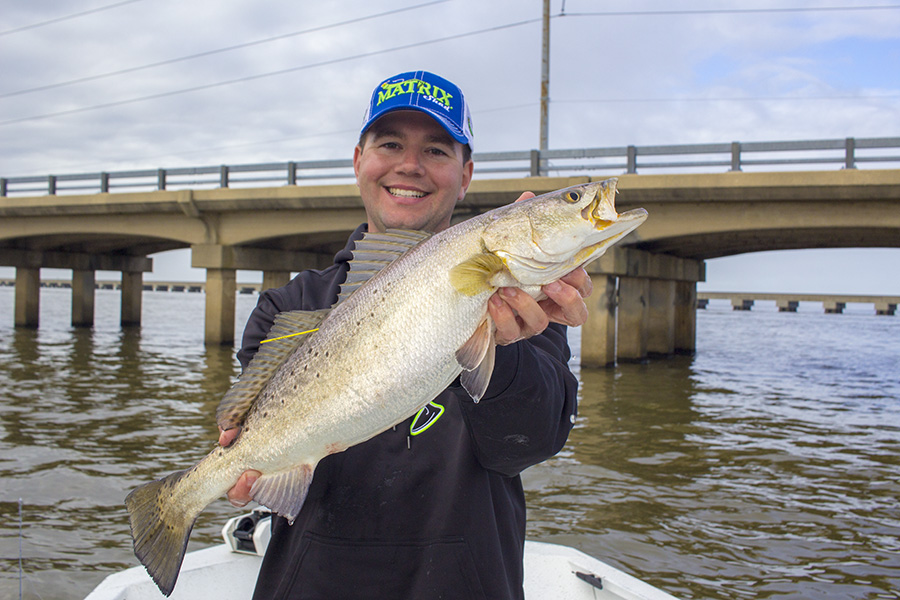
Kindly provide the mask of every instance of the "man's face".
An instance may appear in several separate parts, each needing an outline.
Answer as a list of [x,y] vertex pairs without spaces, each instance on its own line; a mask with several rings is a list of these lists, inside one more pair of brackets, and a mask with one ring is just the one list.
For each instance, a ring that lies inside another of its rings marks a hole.
[[464,197],[473,173],[473,161],[463,162],[463,146],[451,137],[434,119],[419,111],[397,111],[386,115],[377,121],[366,134],[362,146],[357,146],[354,152],[354,168],[361,195],[366,209],[370,231],[383,231],[389,228],[414,229],[435,232],[448,228],[455,204]]

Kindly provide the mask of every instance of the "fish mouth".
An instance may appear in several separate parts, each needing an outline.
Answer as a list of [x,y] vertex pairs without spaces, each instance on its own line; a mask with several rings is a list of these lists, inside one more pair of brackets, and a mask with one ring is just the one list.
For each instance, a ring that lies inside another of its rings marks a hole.
[[[583,209],[581,213],[583,218],[591,223],[597,231],[603,231],[614,225],[625,226],[614,228],[618,230],[623,228],[627,234],[645,220],[648,214],[646,210],[641,208],[633,209],[620,214],[615,209],[615,197],[617,193],[617,180],[613,178],[603,182],[590,204]],[[623,237],[620,231],[609,232],[618,238]]]
[[615,200],[617,179],[611,179],[603,182],[596,192],[592,201],[581,212],[583,218],[588,221],[598,230],[603,230],[618,220],[619,216],[615,208]]

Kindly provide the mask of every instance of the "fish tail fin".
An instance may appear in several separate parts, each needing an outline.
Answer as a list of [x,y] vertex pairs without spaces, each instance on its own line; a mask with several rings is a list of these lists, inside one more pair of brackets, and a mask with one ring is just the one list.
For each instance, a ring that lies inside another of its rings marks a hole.
[[199,513],[191,514],[182,507],[176,507],[171,499],[173,489],[188,471],[179,471],[162,479],[141,486],[135,489],[126,497],[125,502],[129,515],[135,554],[144,566],[163,594],[169,596],[172,592],[179,573],[193,525]]

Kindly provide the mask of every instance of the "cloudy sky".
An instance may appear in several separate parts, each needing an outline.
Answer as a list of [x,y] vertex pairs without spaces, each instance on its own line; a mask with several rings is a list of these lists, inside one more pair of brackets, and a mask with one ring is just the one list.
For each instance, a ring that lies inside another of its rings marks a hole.
[[[39,2],[0,2],[0,177],[350,157],[368,95],[381,78],[420,67],[439,73],[463,86],[473,110],[478,151],[527,150],[538,146],[541,49],[541,0],[350,0],[314,3],[279,0],[43,0]],[[569,148],[743,141],[806,140],[900,136],[900,1],[890,0],[552,0],[550,148]],[[900,294],[900,249],[850,249],[764,253],[708,261],[708,281],[700,289],[888,294]],[[157,256],[153,279],[201,279],[203,273],[189,271],[186,250]],[[11,276],[12,269],[0,267],[0,276]]]

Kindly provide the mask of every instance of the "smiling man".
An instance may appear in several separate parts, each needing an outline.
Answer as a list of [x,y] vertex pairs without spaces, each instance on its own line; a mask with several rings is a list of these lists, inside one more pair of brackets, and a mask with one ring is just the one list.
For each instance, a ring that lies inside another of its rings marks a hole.
[[[583,300],[590,292],[590,279],[581,268],[543,288],[548,298],[539,303],[513,289],[500,290],[489,303],[498,345],[494,372],[482,401],[477,405],[456,382],[417,415],[363,443],[324,458],[316,468],[306,501],[292,526],[280,517],[274,520],[271,540],[257,582],[254,599],[374,598],[522,599],[525,507],[520,471],[553,455],[563,447],[575,418],[577,382],[566,365],[569,357],[565,325],[582,325],[588,314]],[[325,309],[336,302],[339,288],[346,278],[354,244],[365,232],[399,228],[436,232],[448,228],[455,204],[464,197],[473,175],[471,118],[462,91],[451,82],[425,71],[403,73],[382,82],[373,93],[354,155],[354,168],[367,217],[328,269],[302,272],[283,288],[264,291],[248,322],[238,357],[245,368],[281,311]],[[227,496],[235,505],[247,504],[256,472],[247,471]],[[227,446],[239,432],[232,430],[221,433],[220,443]]]

